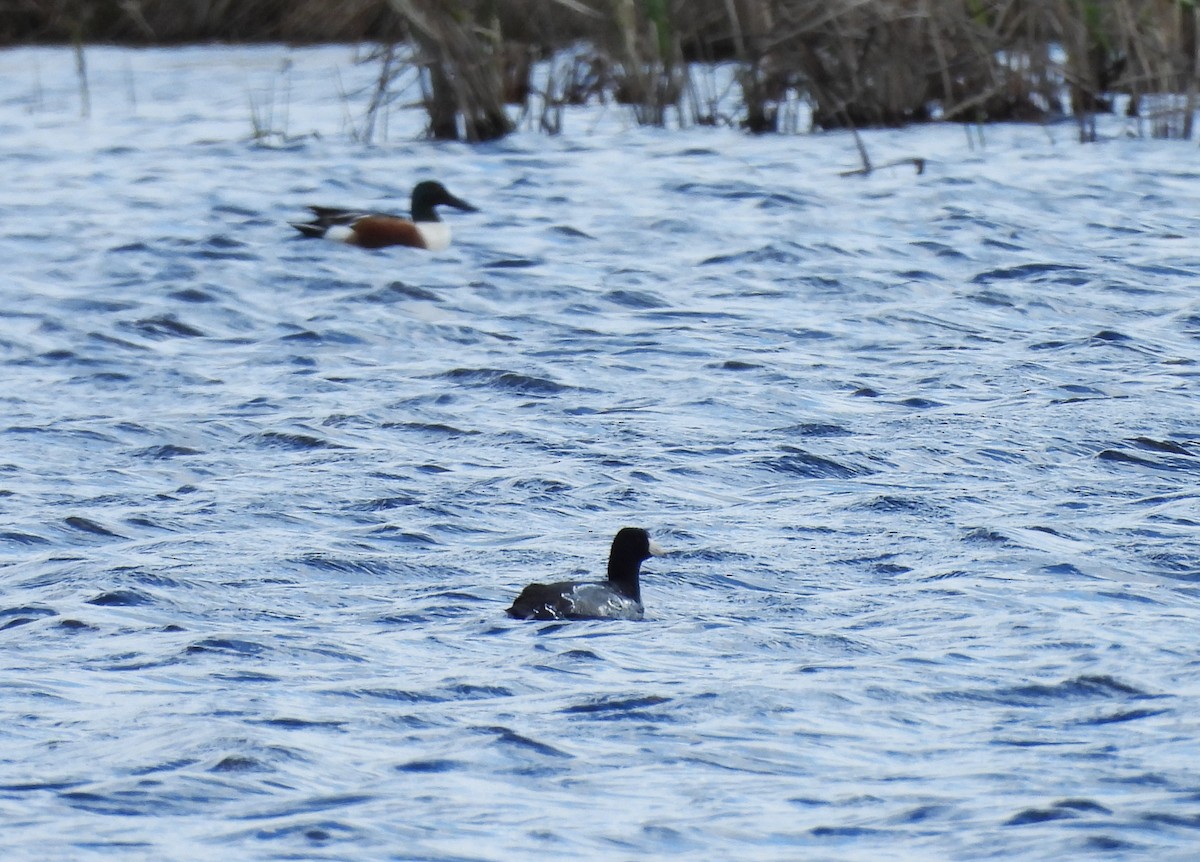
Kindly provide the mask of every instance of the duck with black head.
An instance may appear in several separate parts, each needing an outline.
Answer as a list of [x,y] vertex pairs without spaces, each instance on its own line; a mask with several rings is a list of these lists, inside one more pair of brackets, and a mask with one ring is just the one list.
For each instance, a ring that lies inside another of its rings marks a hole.
[[445,205],[469,212],[478,211],[475,207],[450,193],[440,182],[424,181],[414,187],[411,200],[411,219],[392,215],[318,206],[308,206],[314,217],[308,222],[295,222],[291,224],[305,237],[323,238],[372,249],[396,245],[439,251],[449,247],[451,240],[450,226],[441,220],[435,208]]
[[565,581],[548,584],[535,583],[526,586],[507,611],[509,616],[524,620],[618,619],[641,620],[644,614],[640,588],[640,566],[646,559],[664,553],[643,528],[625,527],[616,534],[610,550],[606,580],[601,582]]

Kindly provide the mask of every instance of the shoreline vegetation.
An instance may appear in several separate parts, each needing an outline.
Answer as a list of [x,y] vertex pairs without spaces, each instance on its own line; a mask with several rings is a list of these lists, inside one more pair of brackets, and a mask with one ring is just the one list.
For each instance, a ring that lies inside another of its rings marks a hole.
[[[73,44],[82,92],[86,95],[86,46],[90,44],[165,45],[204,42],[375,43],[370,59],[380,70],[367,121],[388,102],[394,82],[417,69],[431,138],[482,141],[503,137],[515,128],[511,106],[549,135],[561,131],[565,107],[599,101],[627,105],[638,124],[677,127],[727,125],[758,133],[800,132],[800,115],[822,130],[896,126],[937,120],[972,123],[1074,119],[1082,142],[1095,141],[1095,116],[1122,107],[1143,136],[1191,140],[1200,87],[1200,4],[1193,0],[472,0],[15,0],[0,17],[0,45]],[[717,66],[732,69],[733,90],[718,82]]]

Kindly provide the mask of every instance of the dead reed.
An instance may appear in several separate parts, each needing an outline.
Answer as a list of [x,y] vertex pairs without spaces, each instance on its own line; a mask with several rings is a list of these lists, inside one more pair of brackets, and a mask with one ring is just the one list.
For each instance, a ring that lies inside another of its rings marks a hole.
[[389,0],[390,5],[405,24],[412,43],[416,49],[416,63],[422,71],[421,82],[424,103],[429,119],[429,135],[435,139],[452,140],[462,138],[474,142],[491,140],[505,135],[514,127],[505,108],[503,81],[507,56],[497,27],[486,18],[487,5],[449,0]]
[[[816,128],[855,128],[941,119],[972,123],[1074,116],[1084,140],[1094,136],[1094,117],[1123,102],[1143,134],[1190,139],[1200,91],[1200,5],[1191,0],[290,0],[9,0],[10,11],[0,17],[0,44],[33,41],[162,42],[228,40],[408,42],[404,53],[383,49],[379,54],[382,87],[371,104],[379,106],[398,68],[409,62],[419,69],[431,136],[485,140],[505,134],[514,126],[506,105],[518,104],[548,132],[561,130],[565,106],[599,98],[627,104],[637,122],[651,125],[736,124],[756,133],[789,130],[802,103]],[[732,64],[736,93],[725,94],[713,83],[712,70],[717,63]],[[548,61],[547,74],[533,74],[539,60]]]

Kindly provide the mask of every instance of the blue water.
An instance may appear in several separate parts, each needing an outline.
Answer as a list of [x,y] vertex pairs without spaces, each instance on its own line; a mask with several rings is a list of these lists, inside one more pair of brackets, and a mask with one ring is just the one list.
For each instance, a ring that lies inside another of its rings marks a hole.
[[[480,148],[419,141],[420,114],[397,104],[373,146],[354,141],[372,72],[344,49],[267,48],[89,52],[90,116],[83,115],[70,53],[28,49],[0,53],[0,381],[0,844],[6,860],[634,860],[1194,859],[1200,847],[1200,493],[1200,164],[1194,144],[1129,139],[1123,120],[1109,120],[1103,144],[1078,146],[1071,125],[912,129],[865,135],[874,161],[922,155],[929,165],[845,179],[857,156],[847,135],[750,138],[731,130],[642,131],[614,105],[570,113],[560,139],[528,131]],[[644,526],[673,553],[643,566],[646,622],[515,623],[502,612],[525,582],[602,573],[609,540],[621,525]],[[435,176],[482,212],[447,214],[457,238],[449,252],[367,251],[296,238],[286,224],[311,203],[404,209],[413,182]]]

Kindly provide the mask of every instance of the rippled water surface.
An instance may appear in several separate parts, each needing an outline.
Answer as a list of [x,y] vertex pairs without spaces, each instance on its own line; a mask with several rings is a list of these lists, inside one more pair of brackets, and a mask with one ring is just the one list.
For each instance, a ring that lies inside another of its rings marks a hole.
[[[921,155],[929,165],[840,178],[858,157],[846,135],[751,138],[731,130],[640,131],[613,106],[570,115],[560,139],[526,132],[481,148],[420,142],[420,115],[395,109],[381,144],[354,143],[370,68],[353,66],[349,48],[89,52],[90,117],[84,119],[69,52],[23,50],[0,53],[0,364],[0,844],[7,860],[528,859],[1194,859],[1200,842],[1199,528],[1200,156],[1194,144],[1130,140],[1114,119],[1102,144],[1079,147],[1071,125],[994,127],[974,141],[958,126],[872,133],[865,140],[876,162]],[[518,623],[502,613],[523,583],[601,572],[613,532],[640,524],[673,552],[644,566],[645,622]],[[448,252],[368,251],[297,238],[286,224],[312,202],[405,210],[413,182],[435,176],[482,211],[448,214],[457,242]]]

